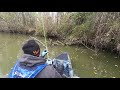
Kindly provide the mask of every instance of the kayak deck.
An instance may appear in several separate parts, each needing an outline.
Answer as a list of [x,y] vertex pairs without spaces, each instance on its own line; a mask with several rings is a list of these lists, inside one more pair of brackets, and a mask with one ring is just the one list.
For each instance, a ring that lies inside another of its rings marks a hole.
[[61,74],[68,78],[80,78],[74,74],[71,62],[69,55],[67,52],[65,52],[59,55],[55,58],[53,60],[53,64],[60,74]]

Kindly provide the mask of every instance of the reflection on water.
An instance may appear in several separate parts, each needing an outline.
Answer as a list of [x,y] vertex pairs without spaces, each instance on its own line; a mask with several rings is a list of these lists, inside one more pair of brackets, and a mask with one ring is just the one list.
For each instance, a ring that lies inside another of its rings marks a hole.
[[[116,56],[111,54],[112,53],[101,52],[97,55],[94,54],[94,52],[83,47],[67,46],[49,46],[48,44],[49,53],[49,57],[53,58],[57,56],[59,54],[63,52],[67,52],[71,55],[70,56],[75,73],[82,78],[117,78],[115,77],[119,78],[120,76],[120,61]],[[25,42],[28,38],[29,40],[29,36],[22,35],[18,35],[8,34],[0,33],[0,77],[6,77],[10,71],[17,59],[21,56],[23,52],[22,53],[21,47],[24,41]],[[41,37],[37,38],[42,41],[44,44],[44,38],[39,38]],[[41,50],[45,49],[42,46]]]

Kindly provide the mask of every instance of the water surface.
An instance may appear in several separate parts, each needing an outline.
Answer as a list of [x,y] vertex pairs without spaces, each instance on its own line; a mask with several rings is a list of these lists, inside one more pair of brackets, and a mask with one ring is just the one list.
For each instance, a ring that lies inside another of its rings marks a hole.
[[[95,53],[89,49],[85,48],[86,47],[68,46],[54,46],[48,45],[49,54],[49,57],[53,58],[60,54],[60,53],[64,52],[68,52],[70,56],[73,67],[75,73],[82,78],[120,78],[120,59],[119,59],[114,55],[110,53],[104,52],[99,52],[98,55],[95,55]],[[29,36],[16,34],[10,34],[0,33],[0,77],[6,77],[9,73],[11,69],[15,63],[16,61],[23,53],[21,49],[22,46],[24,42],[30,38]],[[39,37],[35,37],[38,39],[44,43],[44,38]],[[42,47],[41,46],[41,51],[46,48]],[[48,39],[47,41],[49,41]]]

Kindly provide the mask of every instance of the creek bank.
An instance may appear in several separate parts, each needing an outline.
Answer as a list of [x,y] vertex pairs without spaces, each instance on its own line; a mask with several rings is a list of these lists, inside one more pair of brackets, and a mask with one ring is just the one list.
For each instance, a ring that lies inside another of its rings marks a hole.
[[[115,45],[111,43],[106,44],[102,44],[98,42],[96,43],[95,44],[94,40],[88,40],[86,41],[82,39],[72,40],[70,40],[66,38],[66,39],[61,36],[57,34],[46,33],[48,34],[46,35],[48,39],[50,42],[47,44],[54,46],[60,45],[69,46],[83,46],[96,52],[97,53],[99,51],[104,51],[116,54],[116,55],[120,56],[120,44]],[[6,33],[17,34],[32,35],[34,36],[45,37],[39,33],[38,33],[34,30],[23,30],[25,31],[21,30],[0,30],[1,33]]]

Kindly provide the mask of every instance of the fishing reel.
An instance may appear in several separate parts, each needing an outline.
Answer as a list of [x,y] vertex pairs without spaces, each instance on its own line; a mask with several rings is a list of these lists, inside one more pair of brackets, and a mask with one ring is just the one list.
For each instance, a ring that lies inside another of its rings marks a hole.
[[46,49],[42,51],[41,56],[44,57],[45,57],[46,54],[47,56],[48,51]]
[[[44,57],[47,55],[48,51],[46,49],[42,51],[41,56]],[[49,58],[47,58],[46,61],[46,63],[50,65],[51,64],[53,64],[53,60]]]

